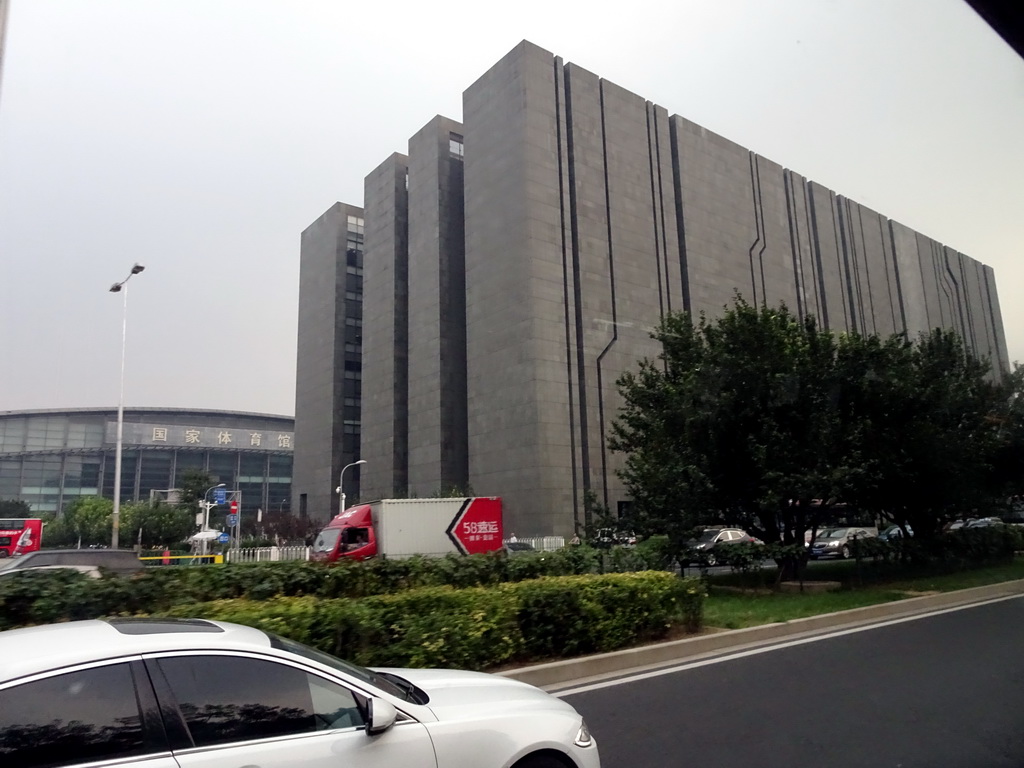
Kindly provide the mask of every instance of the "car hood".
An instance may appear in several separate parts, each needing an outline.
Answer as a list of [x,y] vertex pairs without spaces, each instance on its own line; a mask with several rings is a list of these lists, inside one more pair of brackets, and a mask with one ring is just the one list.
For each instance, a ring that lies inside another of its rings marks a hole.
[[534,713],[541,710],[564,713],[575,713],[573,706],[533,686],[514,680],[491,674],[456,670],[408,669],[379,669],[397,675],[420,687],[429,697],[428,706],[440,720],[457,717],[464,718],[468,712],[478,716],[485,716],[493,710],[510,714],[515,710],[528,710]]

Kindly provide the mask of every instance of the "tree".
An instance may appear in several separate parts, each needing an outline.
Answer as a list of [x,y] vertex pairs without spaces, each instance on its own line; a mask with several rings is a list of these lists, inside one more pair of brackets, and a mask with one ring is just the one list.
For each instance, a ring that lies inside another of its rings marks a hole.
[[994,438],[996,445],[993,461],[993,485],[995,494],[1000,497],[1004,506],[1004,514],[1017,519],[1024,517],[1024,366],[1017,365],[1014,370],[1006,379],[998,396],[997,402],[987,420],[995,429]]
[[839,418],[834,375],[837,344],[832,334],[818,329],[813,319],[798,320],[785,308],[754,308],[738,297],[735,306],[713,322],[702,316],[696,326],[686,314],[669,314],[653,335],[664,347],[658,361],[642,360],[638,372],[623,374],[618,385],[626,403],[612,430],[611,449],[629,453],[622,476],[633,497],[638,520],[644,520],[648,529],[659,528],[680,548],[694,527],[715,522],[741,524],[766,541],[795,542],[806,524],[823,508],[812,501],[840,498],[857,467],[844,438],[845,425]]
[[858,508],[933,533],[953,511],[978,502],[989,486],[988,467],[995,443],[993,426],[985,418],[997,401],[998,388],[986,379],[987,365],[970,357],[956,334],[938,330],[913,344],[903,338],[835,334],[818,328],[813,318],[798,319],[784,306],[754,308],[740,299],[714,322],[702,315],[695,325],[686,314],[668,315],[653,335],[663,346],[658,360],[642,360],[636,373],[625,373],[618,382],[625,404],[612,429],[611,449],[629,454],[621,475],[633,497],[636,515],[648,532],[665,532],[678,549],[695,526],[718,522],[742,525],[763,540],[802,545],[804,530],[827,522],[836,502],[852,503]]
[[962,340],[952,331],[936,329],[913,344],[905,343],[892,348],[898,353],[877,361],[854,359],[846,375],[852,379],[861,370],[859,386],[849,400],[849,418],[859,420],[860,451],[865,461],[865,477],[848,494],[850,500],[879,516],[905,526],[910,524],[918,538],[928,539],[938,534],[943,523],[989,504],[995,491],[994,465],[1000,436],[991,416],[998,408],[1006,386],[991,380],[989,365],[967,353]]
[[5,518],[29,518],[34,517],[29,504],[23,500],[9,499],[0,499],[0,517]]
[[181,545],[195,527],[194,513],[188,508],[159,503],[153,504],[139,503],[122,507],[120,524],[126,543],[134,543],[139,541],[141,530],[141,546],[148,549]]
[[208,471],[200,469],[187,469],[182,474],[179,484],[181,493],[180,504],[193,507],[197,512],[199,508],[198,502],[202,501],[207,490],[216,484]]
[[44,541],[46,546],[75,546],[108,545],[111,539],[113,504],[111,500],[97,496],[91,496],[78,499],[65,507],[61,516],[48,524],[44,530]]

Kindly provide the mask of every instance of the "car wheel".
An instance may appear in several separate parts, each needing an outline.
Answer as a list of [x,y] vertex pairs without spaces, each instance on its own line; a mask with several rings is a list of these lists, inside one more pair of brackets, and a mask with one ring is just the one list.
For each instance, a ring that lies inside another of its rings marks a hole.
[[540,754],[542,755],[528,755],[518,762],[514,764],[513,768],[565,768],[565,763],[552,756]]
[[843,545],[841,552],[842,559],[849,559],[851,554],[850,549],[847,545]]
[[708,553],[706,560],[708,567],[713,567],[717,565],[717,559],[714,554]]

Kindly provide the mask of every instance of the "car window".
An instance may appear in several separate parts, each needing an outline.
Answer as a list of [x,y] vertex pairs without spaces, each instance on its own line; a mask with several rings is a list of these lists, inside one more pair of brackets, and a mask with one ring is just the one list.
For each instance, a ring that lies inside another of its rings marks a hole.
[[196,746],[204,746],[325,730],[362,726],[363,719],[354,695],[345,687],[288,665],[260,659],[211,655],[163,658],[158,662],[178,703]]
[[145,743],[132,674],[128,664],[122,663],[76,671],[14,686],[0,691],[0,764],[5,768],[41,768],[133,757],[152,751]]

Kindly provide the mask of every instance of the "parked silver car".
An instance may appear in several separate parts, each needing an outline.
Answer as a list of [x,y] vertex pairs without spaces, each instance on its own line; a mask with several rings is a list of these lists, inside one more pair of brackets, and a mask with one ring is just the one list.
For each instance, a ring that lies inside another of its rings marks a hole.
[[850,558],[852,554],[851,545],[856,539],[873,538],[878,535],[868,528],[860,527],[841,527],[828,529],[820,532],[810,548],[810,558],[814,559],[836,557],[844,559]]
[[263,768],[507,768],[601,768],[596,744],[578,712],[566,702],[525,683],[498,676],[466,671],[409,669],[364,669],[290,640],[248,627],[206,620],[112,619],[74,622],[0,632],[0,765],[58,768],[91,765],[161,768],[206,768],[210,766],[259,766]]

